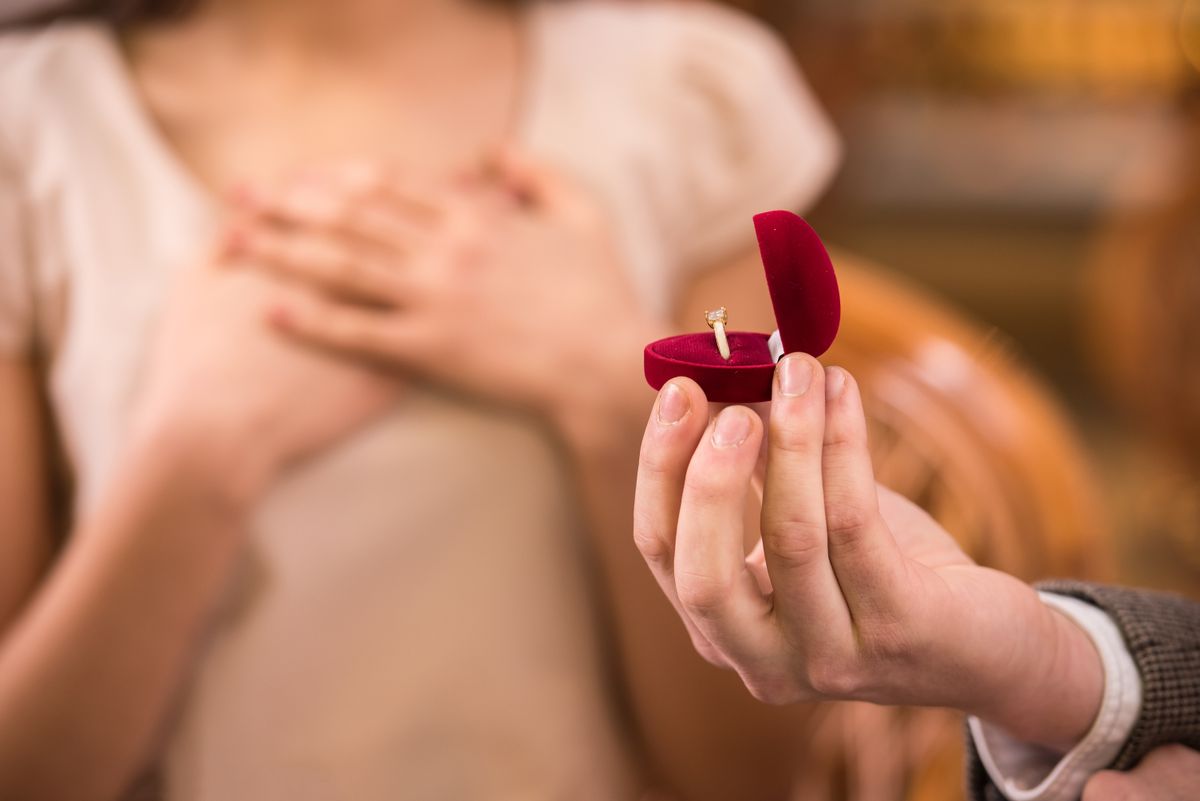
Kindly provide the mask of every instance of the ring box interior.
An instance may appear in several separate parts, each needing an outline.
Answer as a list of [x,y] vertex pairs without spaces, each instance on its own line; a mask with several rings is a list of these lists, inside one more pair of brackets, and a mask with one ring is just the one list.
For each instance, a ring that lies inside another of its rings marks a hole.
[[[818,357],[828,349],[836,335],[841,317],[840,295],[831,259],[817,234],[800,216],[788,211],[769,211],[756,215],[753,221],[784,354],[802,351]],[[713,330],[668,337],[648,344],[643,355],[646,380],[656,391],[674,377],[688,377],[698,383],[710,401],[725,403],[750,403],[770,401],[775,362],[768,346],[769,334],[738,331],[726,332],[732,357],[727,361],[720,355]]]

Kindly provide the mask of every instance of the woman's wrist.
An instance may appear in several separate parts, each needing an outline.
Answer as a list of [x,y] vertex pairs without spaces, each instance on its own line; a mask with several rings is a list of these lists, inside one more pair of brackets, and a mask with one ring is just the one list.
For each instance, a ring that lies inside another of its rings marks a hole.
[[134,428],[126,455],[126,466],[128,470],[157,472],[172,483],[188,487],[190,494],[234,515],[245,513],[263,492],[277,470],[266,449],[253,446],[259,438],[243,436],[224,427],[185,418],[168,417],[146,422]]
[[654,396],[644,381],[641,354],[646,343],[667,334],[667,327],[650,320],[616,329],[598,328],[596,340],[584,343],[570,364],[550,381],[552,388],[547,405],[547,417],[569,449],[577,456],[589,456],[625,442],[631,434],[635,444]]

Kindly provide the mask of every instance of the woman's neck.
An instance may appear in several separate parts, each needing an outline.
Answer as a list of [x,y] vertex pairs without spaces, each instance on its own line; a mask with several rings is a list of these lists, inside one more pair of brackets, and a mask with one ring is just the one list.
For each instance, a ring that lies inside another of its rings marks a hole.
[[238,65],[238,69],[302,82],[313,72],[374,75],[434,73],[448,78],[495,52],[497,43],[513,38],[515,4],[467,0],[204,0],[193,13],[177,22],[154,24],[125,32],[123,39],[132,62],[153,64],[159,74],[220,74],[223,66]]
[[326,57],[340,60],[368,58],[439,38],[441,33],[468,34],[482,26],[494,25],[505,14],[502,6],[470,0],[205,0],[191,21],[192,25],[227,34],[232,46],[281,56],[294,55],[309,59]]
[[158,129],[202,183],[219,190],[246,180],[270,180],[300,166],[345,158],[369,158],[420,166],[423,173],[439,175],[473,167],[485,151],[496,148],[512,130],[519,103],[524,29],[514,6],[468,0],[207,0],[192,14],[175,22],[147,25],[123,32],[122,45],[139,93]]

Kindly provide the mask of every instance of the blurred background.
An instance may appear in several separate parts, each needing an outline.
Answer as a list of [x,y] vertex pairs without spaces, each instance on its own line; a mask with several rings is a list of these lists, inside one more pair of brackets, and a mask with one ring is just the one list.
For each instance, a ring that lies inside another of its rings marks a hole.
[[959,309],[1052,387],[1083,434],[1116,543],[1118,579],[1200,595],[1200,2],[1175,0],[756,0],[738,4],[781,30],[846,141],[845,165],[833,189],[809,217],[827,239],[892,271]]

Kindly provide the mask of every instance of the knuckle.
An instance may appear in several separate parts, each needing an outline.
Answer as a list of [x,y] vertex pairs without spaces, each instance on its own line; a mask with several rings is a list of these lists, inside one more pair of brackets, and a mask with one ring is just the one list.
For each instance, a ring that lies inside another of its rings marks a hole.
[[788,696],[773,682],[744,678],[743,682],[751,695],[756,700],[764,704],[777,706],[789,703]]
[[721,652],[708,641],[699,635],[694,633],[690,633],[691,638],[694,650],[707,662],[715,667],[726,670],[730,668],[729,663]]
[[669,477],[672,473],[672,461],[661,452],[661,447],[648,436],[643,439],[639,455],[639,470],[643,475],[653,479],[663,479]]
[[844,668],[840,669],[821,669],[814,671],[810,677],[811,685],[813,689],[824,697],[836,699],[851,699],[857,697],[860,690],[861,684],[855,674],[850,670]]
[[858,534],[862,532],[873,520],[872,513],[853,500],[846,498],[840,498],[836,492],[826,490],[826,528],[830,538],[837,538],[841,545],[852,544]]
[[653,566],[660,568],[669,566],[673,557],[672,550],[667,539],[641,514],[635,512],[635,522],[633,536],[635,545],[646,561]]
[[764,544],[774,560],[784,569],[798,569],[807,568],[826,560],[825,533],[823,525],[812,521],[789,519],[775,521],[767,518],[763,525]]
[[858,425],[850,425],[839,419],[837,413],[830,411],[828,415],[829,423],[826,427],[824,434],[824,447],[830,449],[851,451],[867,447],[867,437],[864,429]]
[[848,664],[840,660],[823,658],[810,661],[803,670],[808,686],[822,697],[834,699],[848,699],[856,697],[863,685],[857,671]]
[[732,582],[724,578],[691,571],[682,571],[676,574],[676,586],[680,604],[691,614],[700,619],[710,619],[720,616],[726,605],[732,586]]
[[722,506],[734,497],[735,483],[724,479],[724,475],[719,475],[719,471],[710,469],[688,470],[685,480],[684,494],[690,502],[705,508],[718,506]]
[[[866,448],[868,444],[867,430],[861,419],[862,410],[848,408],[843,404],[834,403],[827,406],[825,411],[824,444],[826,448],[849,450]],[[848,397],[849,386],[842,393],[841,398]]]
[[821,443],[813,427],[801,415],[776,413],[771,415],[769,422],[769,435],[771,444],[778,450],[785,453],[808,454],[820,447]]
[[792,676],[778,670],[769,670],[757,672],[743,670],[738,672],[747,689],[756,700],[769,705],[779,706],[791,704],[803,699],[804,695]]

